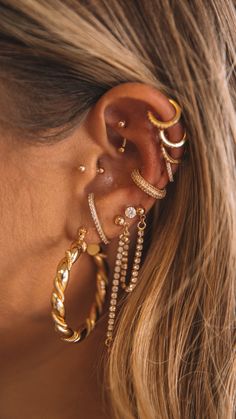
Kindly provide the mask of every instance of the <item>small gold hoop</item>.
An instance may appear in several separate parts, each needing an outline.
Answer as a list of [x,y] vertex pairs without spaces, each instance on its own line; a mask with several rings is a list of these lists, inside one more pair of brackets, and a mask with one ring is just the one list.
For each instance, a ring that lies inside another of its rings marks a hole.
[[165,197],[166,195],[166,189],[160,189],[155,187],[145,180],[140,173],[138,169],[134,169],[132,173],[131,172],[131,177],[135,184],[144,192],[148,195],[156,199],[161,199]]
[[168,101],[172,104],[175,109],[176,113],[174,117],[171,120],[167,121],[161,121],[156,118],[151,111],[148,111],[147,114],[149,121],[155,126],[160,129],[166,129],[171,127],[176,124],[177,124],[180,119],[182,111],[180,107],[177,103],[177,102],[172,99],[168,99]]
[[183,146],[187,140],[186,137],[186,131],[185,131],[183,136],[181,140],[175,143],[172,142],[168,140],[165,134],[164,130],[160,129],[159,134],[159,136],[163,144],[164,144],[168,147],[173,148],[179,148]]
[[[55,324],[55,330],[60,333],[62,340],[73,343],[80,342],[89,335],[94,328],[98,319],[101,315],[106,293],[108,281],[104,260],[105,256],[99,252],[99,245],[86,245],[85,238],[87,232],[85,228],[80,228],[78,231],[78,238],[71,244],[70,249],[66,251],[65,257],[58,264],[54,282],[54,286],[51,299],[52,309],[51,313]],[[72,330],[67,324],[65,320],[65,309],[64,304],[65,298],[64,293],[69,282],[71,266],[78,260],[82,253],[87,252],[93,256],[97,269],[97,279],[96,277],[97,288],[95,300],[90,310],[89,316],[84,324],[76,331]],[[91,252],[89,252],[89,247],[91,246]]]
[[161,149],[164,159],[168,162],[172,164],[179,164],[181,163],[181,159],[176,159],[172,158],[166,150],[163,144],[161,144]]

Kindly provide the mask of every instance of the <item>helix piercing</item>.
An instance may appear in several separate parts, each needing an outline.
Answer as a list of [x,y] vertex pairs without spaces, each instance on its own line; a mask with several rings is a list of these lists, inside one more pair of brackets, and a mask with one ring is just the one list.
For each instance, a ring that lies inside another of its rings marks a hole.
[[187,139],[186,138],[186,131],[185,131],[183,136],[181,140],[175,143],[172,142],[168,140],[163,129],[160,129],[159,132],[159,136],[163,144],[164,144],[168,147],[173,148],[178,148],[182,147],[185,143]]
[[180,107],[177,103],[177,102],[172,99],[168,99],[168,101],[172,104],[175,109],[175,115],[171,120],[167,121],[161,121],[156,118],[151,111],[148,111],[147,114],[149,121],[155,126],[160,129],[166,129],[171,127],[177,123],[180,119],[182,111]]

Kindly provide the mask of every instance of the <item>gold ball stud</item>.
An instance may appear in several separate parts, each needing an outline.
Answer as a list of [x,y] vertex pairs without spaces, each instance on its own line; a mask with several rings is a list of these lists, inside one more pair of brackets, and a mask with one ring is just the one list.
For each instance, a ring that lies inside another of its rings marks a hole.
[[145,214],[145,209],[143,207],[139,207],[136,209],[137,215],[141,216]]
[[97,173],[99,174],[103,174],[105,171],[105,169],[101,167],[99,168],[97,168]]
[[124,120],[120,120],[117,125],[118,125],[119,128],[125,128],[126,126],[126,121]]
[[123,226],[125,224],[125,220],[124,217],[123,217],[119,215],[120,216],[116,216],[114,221],[116,225],[121,226]]
[[78,166],[78,170],[82,173],[84,173],[86,169],[87,168],[83,165],[79,165],[81,166]]

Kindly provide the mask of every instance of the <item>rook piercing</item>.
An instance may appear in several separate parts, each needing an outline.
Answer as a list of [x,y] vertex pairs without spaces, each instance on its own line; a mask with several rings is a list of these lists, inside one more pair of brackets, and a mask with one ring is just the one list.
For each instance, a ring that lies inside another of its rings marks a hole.
[[132,173],[131,172],[131,177],[135,184],[144,192],[148,195],[156,199],[161,199],[165,197],[166,195],[166,189],[160,189],[155,187],[145,180],[141,175],[138,169],[134,169]]
[[109,241],[106,236],[104,232],[98,217],[95,205],[94,198],[94,194],[92,193],[91,192],[88,196],[88,202],[91,214],[93,220],[98,234],[102,242],[107,245],[108,243],[109,245]]
[[118,152],[123,153],[125,152],[125,148],[127,143],[127,141],[125,137],[123,140],[122,146],[118,148]]
[[176,124],[179,120],[180,119],[182,110],[181,109],[177,102],[172,99],[168,99],[175,109],[176,113],[174,117],[171,120],[167,121],[161,121],[156,118],[151,111],[149,111],[147,112],[147,116],[150,122],[155,126],[160,129],[166,129],[171,127]]
[[105,169],[101,167],[98,167],[100,168],[96,168],[98,169],[96,170],[98,174],[103,174],[105,171]]

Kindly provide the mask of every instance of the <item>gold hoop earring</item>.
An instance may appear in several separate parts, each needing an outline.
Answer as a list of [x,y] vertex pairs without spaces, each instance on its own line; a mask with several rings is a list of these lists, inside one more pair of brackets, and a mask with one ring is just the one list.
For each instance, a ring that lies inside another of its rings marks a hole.
[[94,198],[94,194],[92,193],[91,192],[88,196],[88,202],[91,215],[98,234],[102,242],[107,245],[108,243],[109,245],[109,241],[106,236],[103,229],[101,224],[99,220],[95,205]]
[[[62,340],[73,343],[80,342],[89,335],[94,328],[98,319],[102,312],[102,308],[104,303],[108,281],[104,260],[105,256],[99,252],[99,245],[87,245],[85,238],[87,232],[85,228],[79,228],[77,239],[71,244],[70,249],[66,251],[65,257],[60,261],[57,268],[51,300],[52,306],[52,317],[54,321],[56,332],[60,333]],[[70,276],[70,272],[73,264],[78,260],[82,253],[86,252],[93,256],[93,257],[98,270],[97,273],[97,288],[95,300],[90,310],[89,316],[84,324],[76,331],[72,330],[67,324],[65,320],[64,293],[68,284]]]
[[182,147],[185,143],[187,139],[186,138],[186,131],[185,131],[183,136],[181,140],[175,143],[172,142],[168,140],[165,134],[164,130],[160,129],[159,134],[159,136],[163,144],[164,144],[168,147],[173,148],[178,148]]
[[176,124],[177,124],[180,119],[182,111],[180,107],[177,102],[172,99],[168,99],[168,100],[173,106],[175,110],[175,115],[171,120],[167,121],[161,121],[156,118],[151,111],[148,111],[147,114],[149,121],[155,126],[160,129],[166,129],[171,127]]
[[165,197],[166,195],[166,189],[160,189],[155,187],[145,180],[141,175],[138,169],[134,169],[132,173],[131,172],[131,177],[135,184],[145,193],[153,198],[157,199],[161,199]]

